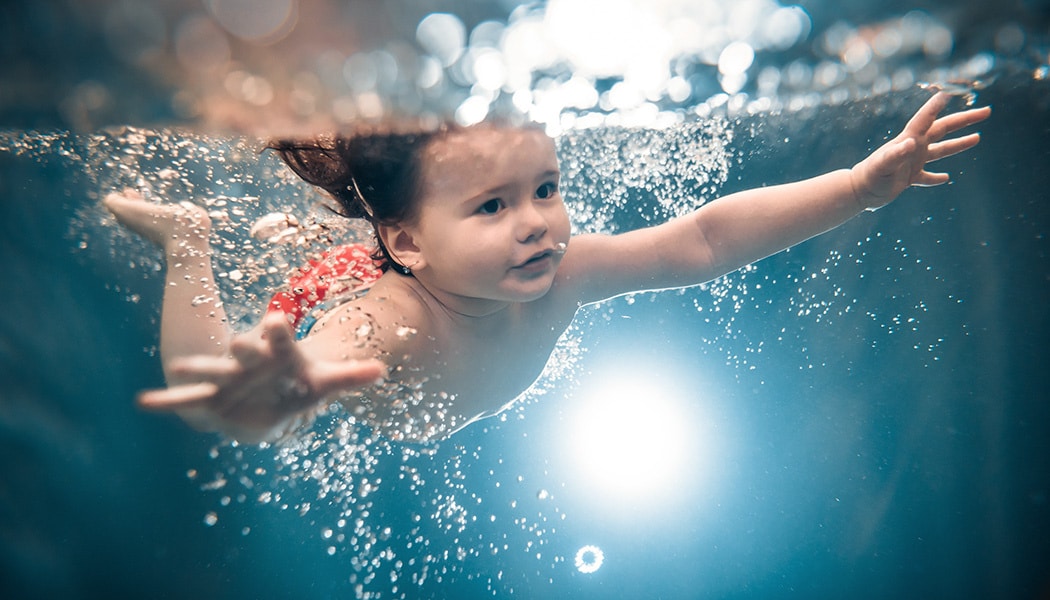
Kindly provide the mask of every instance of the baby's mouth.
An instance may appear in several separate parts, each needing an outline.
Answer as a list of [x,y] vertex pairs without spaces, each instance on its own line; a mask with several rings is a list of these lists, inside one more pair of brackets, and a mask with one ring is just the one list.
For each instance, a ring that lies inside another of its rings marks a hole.
[[518,264],[515,268],[526,268],[539,263],[551,257],[553,254],[553,250],[546,250],[537,253],[522,263]]

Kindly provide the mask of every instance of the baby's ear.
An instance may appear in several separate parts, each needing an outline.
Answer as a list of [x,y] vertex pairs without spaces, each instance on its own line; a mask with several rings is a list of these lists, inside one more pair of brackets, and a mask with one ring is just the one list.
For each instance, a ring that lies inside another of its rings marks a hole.
[[412,231],[399,224],[395,225],[380,225],[378,229],[379,235],[388,251],[397,263],[414,270],[422,267],[424,262],[420,248],[416,245]]

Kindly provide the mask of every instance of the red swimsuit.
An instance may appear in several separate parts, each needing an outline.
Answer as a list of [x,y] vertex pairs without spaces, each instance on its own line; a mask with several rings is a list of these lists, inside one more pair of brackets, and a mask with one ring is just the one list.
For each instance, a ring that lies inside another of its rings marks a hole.
[[288,289],[275,294],[269,303],[267,312],[282,312],[291,316],[292,328],[303,334],[302,325],[311,326],[314,319],[309,319],[304,323],[310,312],[324,301],[326,297],[330,298],[371,285],[383,274],[378,265],[372,258],[368,248],[360,243],[330,248],[318,259],[310,261],[288,280]]

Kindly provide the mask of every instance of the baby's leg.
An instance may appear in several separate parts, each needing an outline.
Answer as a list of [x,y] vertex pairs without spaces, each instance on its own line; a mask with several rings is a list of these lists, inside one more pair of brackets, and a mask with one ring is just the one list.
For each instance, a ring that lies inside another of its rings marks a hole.
[[231,333],[213,274],[209,242],[210,220],[204,208],[189,203],[173,204],[159,204],[146,201],[137,192],[126,190],[122,193],[111,193],[104,199],[104,205],[124,225],[155,243],[164,250],[166,265],[166,282],[162,305],[160,343],[161,357],[169,386],[184,382],[173,380],[169,368],[172,360],[193,355],[221,355],[226,354]]

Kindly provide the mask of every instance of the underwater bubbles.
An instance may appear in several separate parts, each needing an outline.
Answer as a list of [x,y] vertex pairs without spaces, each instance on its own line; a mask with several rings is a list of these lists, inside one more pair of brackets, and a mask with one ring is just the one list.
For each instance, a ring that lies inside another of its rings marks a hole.
[[[547,549],[565,515],[557,501],[557,482],[540,477],[502,479],[506,467],[495,469],[489,452],[454,441],[439,444],[395,443],[393,431],[384,436],[363,427],[339,405],[323,407],[314,425],[273,445],[256,447],[224,441],[185,475],[200,492],[214,495],[214,505],[201,516],[204,526],[222,527],[232,513],[252,506],[285,512],[309,529],[302,539],[316,543],[315,551],[352,582],[357,597],[411,598],[426,594],[417,590],[478,577],[474,567],[480,555],[501,565],[525,558],[536,563],[536,570],[550,569],[570,559]],[[257,140],[128,127],[94,134],[0,134],[0,151],[37,160],[62,161],[69,173],[100,198],[109,191],[131,188],[151,202],[185,201],[205,208],[212,220],[211,241],[218,293],[236,330],[250,328],[261,316],[260,308],[297,268],[337,241],[367,241],[370,231],[324,212],[319,194],[281,167],[271,152],[259,155]],[[163,252],[118,225],[98,202],[86,202],[72,219],[68,234],[84,257],[124,272],[111,287],[156,320],[163,277]],[[544,393],[545,386],[573,371],[582,352],[578,333],[571,329],[559,342],[541,382],[519,403],[522,407]],[[518,585],[514,569],[481,582],[496,591]],[[487,431],[521,419],[521,407],[483,425]],[[254,525],[242,527],[243,536],[261,529]],[[143,349],[154,356],[156,346]]]
[[579,572],[587,574],[594,573],[600,569],[604,561],[604,554],[599,547],[592,545],[585,545],[578,550],[575,556],[574,561],[576,567]]
[[732,94],[741,90],[747,82],[746,73],[754,61],[755,55],[754,49],[748,43],[737,41],[726,46],[719,55],[718,64],[718,69],[721,75],[721,83],[724,90],[728,93]]
[[457,16],[447,13],[432,13],[420,21],[416,31],[416,39],[423,48],[439,60],[445,66],[450,66],[459,58],[463,51],[466,41],[466,29],[462,21]]

